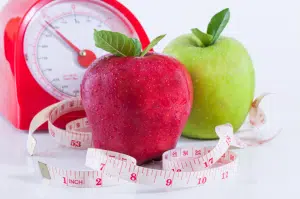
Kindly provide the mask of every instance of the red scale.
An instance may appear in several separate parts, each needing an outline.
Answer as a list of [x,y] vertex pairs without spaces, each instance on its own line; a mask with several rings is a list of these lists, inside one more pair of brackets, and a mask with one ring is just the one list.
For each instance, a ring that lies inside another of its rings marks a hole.
[[[80,84],[86,68],[97,58],[107,53],[96,47],[93,37],[94,29],[101,30],[108,30],[120,32],[129,36],[139,39],[144,47],[149,44],[149,40],[143,28],[139,22],[129,10],[116,0],[10,0],[3,9],[0,15],[0,38],[4,38],[0,45],[0,111],[3,116],[13,124],[17,129],[28,130],[30,122],[35,115],[44,108],[61,100],[79,96],[80,94]],[[60,120],[60,125],[64,125],[69,121],[84,115],[81,111],[67,115]],[[46,124],[40,129],[46,129]]]

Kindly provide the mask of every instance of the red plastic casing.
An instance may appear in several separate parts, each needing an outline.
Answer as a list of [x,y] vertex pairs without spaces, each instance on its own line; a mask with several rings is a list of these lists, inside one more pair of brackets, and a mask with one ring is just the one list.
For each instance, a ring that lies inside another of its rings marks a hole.
[[[4,39],[0,43],[0,113],[12,124],[18,129],[25,130],[29,129],[30,122],[37,113],[46,107],[59,101],[42,89],[38,84],[31,74],[26,64],[23,49],[23,41],[26,28],[33,16],[38,10],[53,0],[9,0],[0,13],[0,38]],[[99,0],[99,2],[105,2],[123,14],[133,26],[144,48],[149,44],[149,40],[142,26],[135,16],[129,10],[116,0]],[[84,112],[77,112],[65,116],[60,121],[58,126],[63,127],[67,122],[84,116]],[[38,130],[47,130],[47,125],[45,124]],[[85,2],[89,0],[81,0]]]

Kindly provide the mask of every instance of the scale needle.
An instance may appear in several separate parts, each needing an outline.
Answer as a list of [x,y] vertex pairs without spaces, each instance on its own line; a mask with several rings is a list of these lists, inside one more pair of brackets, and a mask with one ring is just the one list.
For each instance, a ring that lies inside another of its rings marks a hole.
[[90,50],[81,50],[68,39],[59,31],[55,29],[55,27],[46,20],[45,21],[45,22],[48,26],[49,27],[64,41],[77,53],[78,57],[78,63],[83,67],[87,67],[96,59],[96,55]]
[[81,50],[76,46],[68,39],[59,31],[55,29],[55,27],[46,20],[45,21],[45,22],[51,29],[55,31],[57,35],[61,37],[61,39],[63,39],[76,53],[80,54]]

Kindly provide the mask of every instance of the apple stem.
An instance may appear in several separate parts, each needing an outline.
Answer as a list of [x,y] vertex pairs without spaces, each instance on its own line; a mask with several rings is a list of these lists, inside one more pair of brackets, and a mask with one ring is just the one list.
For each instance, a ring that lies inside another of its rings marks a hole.
[[214,15],[211,20],[208,26],[207,31],[206,33],[203,32],[196,28],[195,28],[191,30],[194,35],[199,39],[204,46],[205,47],[207,47],[213,45],[219,38],[221,34],[227,25],[229,21],[230,17],[230,12],[228,8],[227,8],[223,10]]

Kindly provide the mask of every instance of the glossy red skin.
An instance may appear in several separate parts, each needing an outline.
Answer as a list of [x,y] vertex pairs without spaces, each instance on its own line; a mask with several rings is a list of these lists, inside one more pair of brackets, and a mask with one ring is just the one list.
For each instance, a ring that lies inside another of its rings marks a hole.
[[189,116],[192,107],[193,93],[191,77],[182,64],[175,59],[161,54],[151,53],[144,57],[118,57],[110,55],[105,56],[98,59],[88,68],[83,79],[81,87],[81,95],[86,113],[93,132],[93,141],[94,147],[118,152],[129,155],[136,158],[139,165],[151,160],[160,158],[165,151],[175,148],[180,136]]

